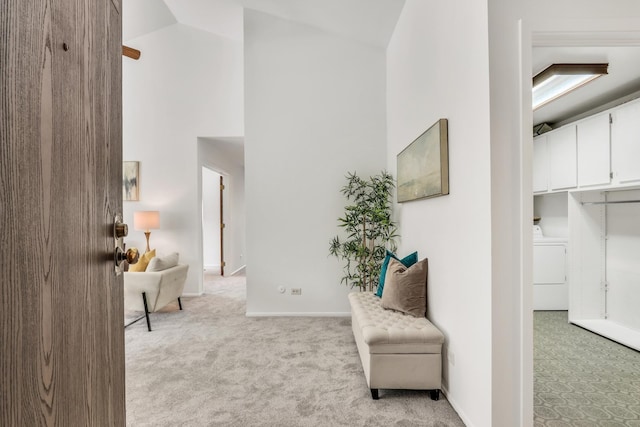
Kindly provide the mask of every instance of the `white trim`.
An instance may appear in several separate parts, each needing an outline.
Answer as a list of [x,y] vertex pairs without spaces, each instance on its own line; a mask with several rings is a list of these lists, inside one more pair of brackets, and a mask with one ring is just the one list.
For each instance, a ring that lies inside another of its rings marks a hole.
[[240,272],[245,270],[246,269],[246,265],[242,265],[242,266],[231,273],[230,272],[230,276],[233,276],[240,273]]
[[604,31],[600,32],[550,31],[542,31],[532,33],[532,45],[535,47],[565,47],[569,46],[584,47],[632,46],[640,46],[640,32],[633,31],[621,32]]
[[520,155],[519,200],[520,209],[518,221],[520,225],[520,234],[519,238],[522,245],[518,262],[520,286],[519,293],[520,316],[519,323],[519,367],[520,373],[518,381],[520,386],[519,417],[521,426],[532,426],[534,419],[533,405],[534,397],[533,354],[533,236],[530,230],[534,199],[533,192],[533,136],[531,131],[533,124],[531,69],[532,57],[533,34],[529,22],[520,20],[518,24],[519,34],[520,92],[520,123],[519,148]]
[[351,317],[351,312],[246,312],[246,317]]
[[449,403],[467,427],[473,427],[475,426],[462,410],[461,410],[459,405],[454,400],[450,399],[448,391],[444,385],[442,385],[441,391],[445,396],[445,397]]
[[221,266],[218,264],[212,264],[208,265],[204,265],[204,270],[219,270]]
[[[520,193],[521,222],[527,219],[521,231],[520,288],[521,301],[520,312],[520,344],[521,358],[520,362],[521,400],[521,423],[527,426],[533,425],[533,404],[532,400],[533,384],[533,354],[532,285],[532,239],[530,228],[530,214],[524,212],[531,212],[529,197],[535,196],[527,190],[531,187],[533,154],[529,148],[523,153],[524,147],[529,144],[532,122],[527,117],[532,117],[532,113],[525,105],[531,105],[529,96],[531,77],[531,47],[576,46],[640,46],[640,32],[636,31],[639,22],[637,18],[626,18],[610,19],[596,18],[587,20],[550,19],[533,24],[529,21],[521,21],[520,26],[520,72],[521,76],[520,147],[521,154],[520,181]],[[622,31],[610,30],[615,27],[632,29],[632,31]],[[585,31],[584,27],[594,29]]]

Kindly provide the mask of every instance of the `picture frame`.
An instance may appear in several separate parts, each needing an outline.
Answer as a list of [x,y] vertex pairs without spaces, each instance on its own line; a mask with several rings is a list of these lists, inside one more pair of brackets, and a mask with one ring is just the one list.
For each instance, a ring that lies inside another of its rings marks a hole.
[[139,201],[139,161],[123,161],[123,201]]
[[397,155],[397,202],[401,203],[419,199],[436,197],[449,194],[448,140],[448,119],[440,119],[419,136]]

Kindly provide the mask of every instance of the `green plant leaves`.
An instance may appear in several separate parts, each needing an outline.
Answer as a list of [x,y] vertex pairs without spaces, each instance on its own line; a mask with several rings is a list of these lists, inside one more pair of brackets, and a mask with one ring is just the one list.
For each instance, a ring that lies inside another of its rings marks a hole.
[[394,239],[398,237],[396,224],[392,219],[392,192],[395,187],[394,178],[384,170],[378,175],[373,176],[365,180],[350,172],[346,174],[347,183],[340,191],[351,204],[345,206],[345,212],[343,217],[338,218],[338,226],[343,228],[347,236],[342,242],[338,236],[334,237],[330,244],[329,253],[341,260],[345,261],[344,271],[345,275],[340,282],[346,285],[371,291],[377,286],[381,265],[386,253],[387,245],[390,250],[396,252],[397,246]]

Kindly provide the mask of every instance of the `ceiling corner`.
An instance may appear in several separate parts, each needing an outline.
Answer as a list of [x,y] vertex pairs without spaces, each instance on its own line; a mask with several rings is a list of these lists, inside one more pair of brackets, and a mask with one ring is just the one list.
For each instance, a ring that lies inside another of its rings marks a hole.
[[123,1],[122,40],[125,42],[174,24],[178,22],[176,18],[167,5],[164,0],[135,0],[133,1]]

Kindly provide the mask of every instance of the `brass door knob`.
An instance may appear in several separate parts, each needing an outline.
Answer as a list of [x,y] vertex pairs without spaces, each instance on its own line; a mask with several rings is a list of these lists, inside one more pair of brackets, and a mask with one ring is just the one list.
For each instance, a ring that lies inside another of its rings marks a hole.
[[114,216],[113,229],[114,244],[115,248],[113,254],[113,258],[115,265],[115,273],[118,277],[124,270],[123,262],[125,261],[129,264],[134,264],[138,262],[139,256],[139,251],[135,248],[129,248],[126,252],[123,250],[124,246],[123,238],[128,235],[128,228],[127,224],[123,223],[122,215],[118,213]]
[[135,264],[138,262],[139,258],[139,252],[137,248],[131,247],[133,248],[128,249],[125,254],[126,255],[126,259],[129,264]]
[[118,262],[127,261],[128,264],[136,264],[139,259],[139,252],[137,248],[133,247],[128,249],[124,252],[118,247],[116,251],[117,253],[116,257]]
[[115,273],[117,276],[124,272],[123,262],[126,261],[130,264],[134,264],[138,262],[139,258],[139,252],[137,248],[130,248],[125,252],[119,246],[114,249]]
[[124,223],[120,222],[115,222],[114,229],[115,238],[117,239],[125,237],[128,235],[128,225]]

